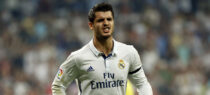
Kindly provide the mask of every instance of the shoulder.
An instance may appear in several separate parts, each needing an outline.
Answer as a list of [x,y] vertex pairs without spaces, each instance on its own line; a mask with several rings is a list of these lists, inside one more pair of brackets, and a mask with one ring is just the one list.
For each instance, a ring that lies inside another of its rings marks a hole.
[[77,58],[85,54],[89,51],[88,44],[79,49],[75,51],[71,52],[71,53],[68,57],[67,59],[72,58],[76,59]]
[[81,49],[75,50],[77,51],[71,52],[71,53],[63,63],[62,62],[62,67],[73,67],[79,65],[76,63],[80,62],[78,61],[81,56],[85,54],[88,50],[87,51],[88,47],[86,44],[85,47],[84,45]]
[[117,49],[120,50],[127,51],[125,52],[131,53],[136,52],[136,50],[133,45],[129,45],[121,42],[115,41],[116,43]]

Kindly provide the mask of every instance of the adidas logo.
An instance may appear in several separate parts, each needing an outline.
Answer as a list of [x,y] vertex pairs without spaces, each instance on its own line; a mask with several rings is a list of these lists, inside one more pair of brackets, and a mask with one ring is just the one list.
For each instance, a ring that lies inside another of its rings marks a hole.
[[95,70],[93,69],[91,65],[87,70],[88,72],[93,71]]

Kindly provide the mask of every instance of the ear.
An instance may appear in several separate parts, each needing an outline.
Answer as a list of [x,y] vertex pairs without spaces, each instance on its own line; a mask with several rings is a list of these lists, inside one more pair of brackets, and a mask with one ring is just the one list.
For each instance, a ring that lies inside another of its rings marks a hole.
[[93,29],[93,23],[92,22],[88,22],[89,27],[92,31]]

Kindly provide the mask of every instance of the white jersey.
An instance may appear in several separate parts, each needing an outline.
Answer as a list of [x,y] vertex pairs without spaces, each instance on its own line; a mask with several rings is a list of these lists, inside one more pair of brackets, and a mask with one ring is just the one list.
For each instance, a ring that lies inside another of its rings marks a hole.
[[52,91],[53,95],[66,95],[65,92],[66,89],[72,81],[76,79],[78,85],[79,91],[81,95],[125,95],[126,93],[126,89],[127,79],[129,78],[131,81],[136,87],[139,94],[144,95],[152,95],[152,91],[151,87],[146,78],[143,70],[139,55],[135,48],[133,46],[127,45],[124,44],[116,41],[112,41],[114,42],[114,46],[112,52],[112,53],[107,56],[97,50],[93,44],[93,40],[92,39],[89,43],[79,50],[72,53],[71,54],[61,66],[60,66],[58,74],[56,76],[52,85]]

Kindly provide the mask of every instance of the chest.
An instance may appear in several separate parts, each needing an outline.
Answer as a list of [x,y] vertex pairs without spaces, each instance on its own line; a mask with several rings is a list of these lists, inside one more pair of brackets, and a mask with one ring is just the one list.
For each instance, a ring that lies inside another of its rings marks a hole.
[[103,58],[102,56],[97,57],[93,57],[89,56],[89,58],[86,58],[82,60],[79,66],[80,77],[80,80],[113,80],[126,80],[130,65],[128,60],[129,60],[127,56],[121,56],[115,57],[117,56],[112,56],[107,58]]

